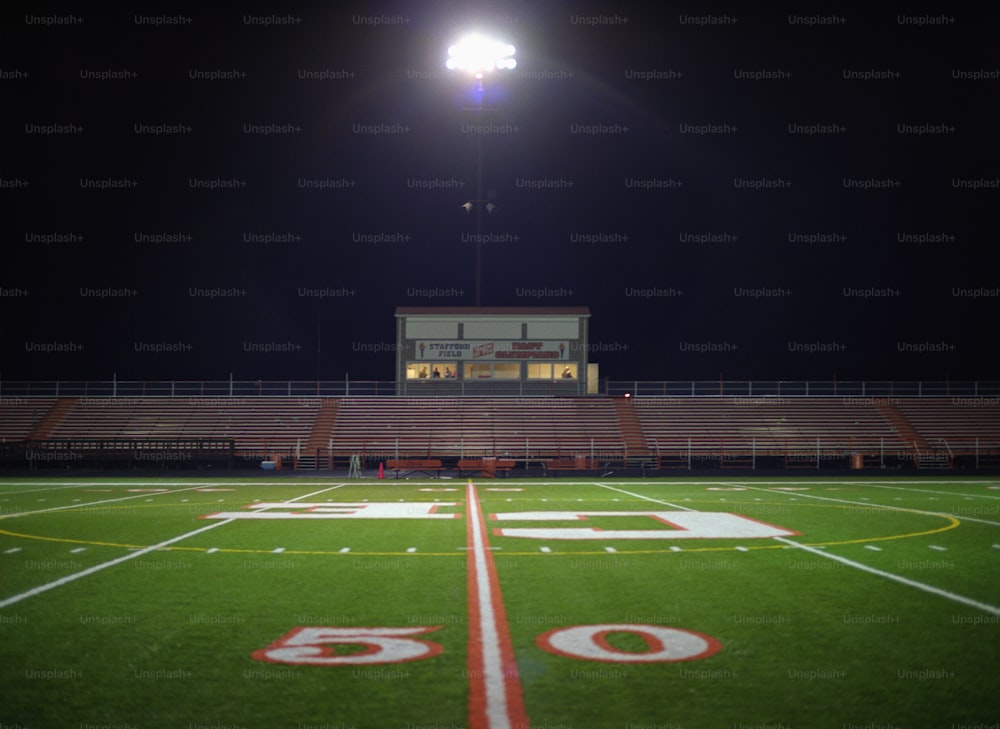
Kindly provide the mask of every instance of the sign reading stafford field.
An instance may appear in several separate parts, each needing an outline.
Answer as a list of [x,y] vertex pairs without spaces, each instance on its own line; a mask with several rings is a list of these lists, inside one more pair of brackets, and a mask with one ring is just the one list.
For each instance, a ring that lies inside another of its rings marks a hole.
[[416,344],[416,357],[420,360],[566,360],[570,344],[566,341],[520,340],[418,340]]

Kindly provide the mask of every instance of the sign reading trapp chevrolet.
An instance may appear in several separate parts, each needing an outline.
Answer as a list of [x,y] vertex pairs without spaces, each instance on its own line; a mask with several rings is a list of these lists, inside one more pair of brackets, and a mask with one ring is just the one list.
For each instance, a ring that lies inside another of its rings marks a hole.
[[567,358],[569,343],[564,341],[517,340],[418,340],[416,344],[416,358],[422,360],[562,360]]

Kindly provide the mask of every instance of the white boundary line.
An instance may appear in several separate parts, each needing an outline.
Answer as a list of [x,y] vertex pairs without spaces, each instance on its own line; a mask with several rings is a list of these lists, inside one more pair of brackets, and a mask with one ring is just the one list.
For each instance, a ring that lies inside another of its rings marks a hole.
[[[142,556],[217,527],[237,521],[234,519],[228,519],[211,524],[151,546],[128,553],[122,556],[93,566],[31,589],[0,601],[0,609],[10,606],[30,597],[43,593],[105,569]],[[297,497],[289,501],[295,501],[338,488],[346,484],[342,483],[332,487]]]
[[1000,607],[991,605],[936,587],[859,563],[852,560],[780,537],[775,537],[774,540],[825,558],[833,560],[862,571],[888,579],[928,593],[937,595],[958,603],[973,607],[996,616],[1000,616]]

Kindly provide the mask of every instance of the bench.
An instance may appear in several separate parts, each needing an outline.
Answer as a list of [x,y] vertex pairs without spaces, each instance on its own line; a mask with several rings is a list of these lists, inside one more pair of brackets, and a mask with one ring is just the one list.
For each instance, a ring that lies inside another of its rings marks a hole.
[[400,479],[400,471],[407,471],[406,475],[416,472],[435,477],[435,473],[445,470],[440,459],[408,459],[406,460],[387,460],[386,465],[387,469],[395,472],[395,478]]
[[460,474],[465,471],[476,472],[481,472],[484,477],[490,478],[495,477],[497,471],[507,472],[514,469],[516,465],[515,459],[506,459],[487,458],[483,459],[460,459],[456,464]]

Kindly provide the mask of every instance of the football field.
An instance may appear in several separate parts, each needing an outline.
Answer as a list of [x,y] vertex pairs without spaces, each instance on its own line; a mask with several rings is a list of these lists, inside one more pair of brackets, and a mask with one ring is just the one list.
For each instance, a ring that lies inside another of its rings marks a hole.
[[0,728],[343,729],[610,729],[935,729],[1000,728],[1000,480],[974,477],[836,479],[750,478],[341,480],[317,478],[0,478]]

